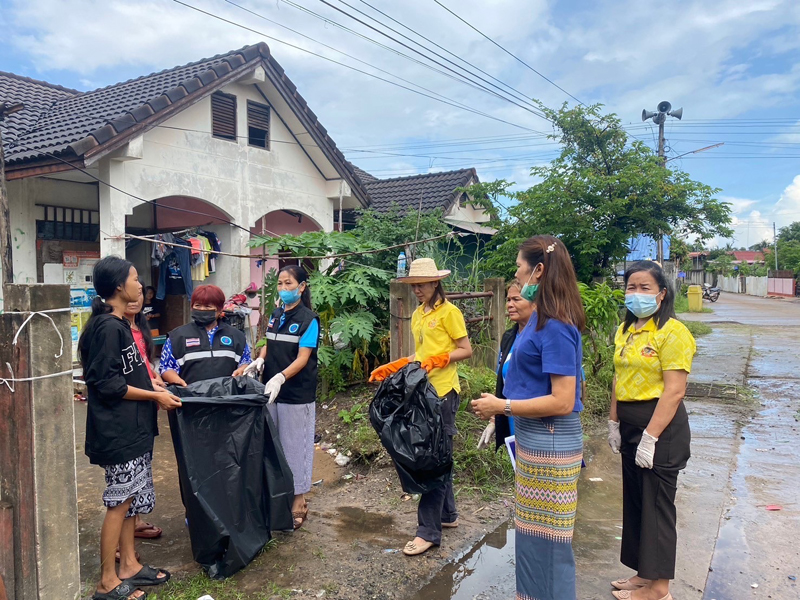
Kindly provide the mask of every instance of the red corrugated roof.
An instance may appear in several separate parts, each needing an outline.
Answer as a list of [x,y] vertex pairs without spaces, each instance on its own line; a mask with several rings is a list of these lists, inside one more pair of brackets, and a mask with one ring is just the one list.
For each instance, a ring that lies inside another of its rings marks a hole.
[[733,256],[736,261],[752,263],[757,262],[764,262],[764,256],[763,252],[757,251],[733,251],[728,254]]

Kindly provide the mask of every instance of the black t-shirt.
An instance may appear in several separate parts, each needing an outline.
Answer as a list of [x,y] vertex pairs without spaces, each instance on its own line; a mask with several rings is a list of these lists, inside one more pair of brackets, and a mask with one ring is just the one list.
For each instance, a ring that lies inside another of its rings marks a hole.
[[[165,305],[164,301],[153,298],[149,303],[145,303],[143,307],[143,312],[146,318],[149,314],[157,314],[163,316]],[[160,329],[160,317],[148,318],[148,322],[150,329]]]
[[[166,294],[171,295],[185,295],[186,291],[179,262],[174,253],[172,253],[161,267],[167,269],[166,282]],[[192,275],[187,273],[186,276],[189,277]]]

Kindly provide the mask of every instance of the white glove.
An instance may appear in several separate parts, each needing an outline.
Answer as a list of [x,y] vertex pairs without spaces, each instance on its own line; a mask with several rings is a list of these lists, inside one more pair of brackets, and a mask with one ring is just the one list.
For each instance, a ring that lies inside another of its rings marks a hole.
[[608,443],[611,449],[614,454],[619,454],[621,445],[620,423],[617,421],[608,420]]
[[264,358],[258,357],[250,363],[245,369],[243,374],[254,378],[258,378],[258,377],[263,370],[264,364]]
[[495,433],[495,425],[494,421],[490,421],[482,433],[478,443],[477,448],[479,450],[489,447],[492,437]]
[[286,379],[284,375],[280,372],[274,376],[265,384],[265,395],[268,396],[268,403],[273,403],[277,397],[283,384],[285,383]]
[[642,437],[637,449],[635,460],[636,465],[642,468],[652,469],[655,450],[655,445],[658,440],[658,438],[652,436],[645,430],[642,435]]

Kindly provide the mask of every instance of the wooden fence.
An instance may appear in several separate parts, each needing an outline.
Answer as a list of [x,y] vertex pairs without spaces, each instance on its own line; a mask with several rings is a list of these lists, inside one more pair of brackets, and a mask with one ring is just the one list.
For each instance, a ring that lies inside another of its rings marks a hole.
[[[500,278],[489,278],[484,281],[484,291],[458,292],[446,293],[447,299],[455,303],[466,300],[483,298],[487,300],[484,314],[464,319],[468,325],[487,321],[491,344],[475,347],[473,339],[473,357],[469,364],[482,365],[494,369],[499,345],[506,327],[505,304],[505,281]],[[390,287],[390,361],[414,354],[415,344],[411,330],[411,315],[419,304],[413,293],[410,285],[392,280]]]

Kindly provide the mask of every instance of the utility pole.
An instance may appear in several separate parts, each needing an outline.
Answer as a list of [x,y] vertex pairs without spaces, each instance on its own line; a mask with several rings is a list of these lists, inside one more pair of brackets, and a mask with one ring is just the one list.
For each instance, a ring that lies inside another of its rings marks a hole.
[[777,243],[776,224],[777,223],[773,222],[773,233],[774,243],[775,265],[775,269],[777,272],[778,268],[778,256]]
[[[666,168],[665,145],[665,137],[664,133],[666,118],[668,115],[678,119],[682,119],[683,108],[672,110],[671,102],[663,101],[658,104],[656,112],[648,111],[643,108],[642,115],[642,122],[651,119],[659,126],[658,151],[657,150],[661,165]],[[664,257],[663,232],[659,231],[657,243],[657,260],[663,267]]]
[[[2,133],[0,129],[0,256],[0,263],[2,270],[2,284],[9,284],[13,282],[12,241],[10,219],[10,214],[5,177],[5,162],[2,141]],[[10,104],[5,102],[0,105],[0,124],[8,115],[23,109],[22,103]]]

